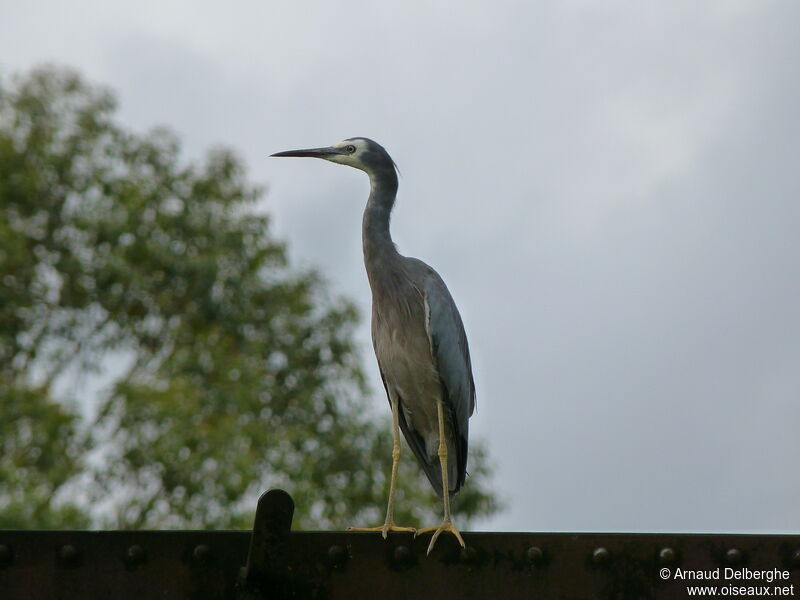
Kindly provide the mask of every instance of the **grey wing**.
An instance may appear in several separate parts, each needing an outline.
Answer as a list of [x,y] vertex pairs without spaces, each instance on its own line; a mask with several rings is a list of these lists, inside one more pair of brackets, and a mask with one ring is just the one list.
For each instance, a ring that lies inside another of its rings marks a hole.
[[467,339],[462,320],[455,304],[445,284],[436,272],[431,269],[424,282],[423,293],[426,315],[426,328],[430,342],[432,352],[443,388],[443,398],[448,412],[456,446],[457,474],[456,481],[450,483],[450,493],[455,494],[465,481],[468,451],[468,421],[474,410],[476,402],[475,388]]

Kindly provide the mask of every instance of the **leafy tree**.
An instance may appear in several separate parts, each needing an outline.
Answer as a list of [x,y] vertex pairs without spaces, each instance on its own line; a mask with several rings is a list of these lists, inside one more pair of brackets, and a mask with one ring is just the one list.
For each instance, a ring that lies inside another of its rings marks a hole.
[[[372,418],[353,332],[358,316],[351,302],[329,296],[320,274],[290,267],[284,246],[269,234],[269,218],[256,210],[262,191],[246,181],[242,165],[228,150],[213,150],[201,165],[183,162],[175,136],[162,129],[139,136],[114,122],[115,100],[110,92],[90,86],[72,71],[44,67],[0,87],[0,430],[3,454],[0,465],[0,526],[80,526],[89,523],[118,527],[249,527],[258,493],[276,485],[290,490],[297,503],[296,524],[301,527],[338,527],[381,520],[388,484],[390,437],[388,418]],[[408,452],[405,456],[398,507],[400,521],[428,522],[438,518],[439,503]],[[488,489],[485,454],[479,446],[473,455],[470,480],[457,505],[463,520],[495,511],[496,503]],[[95,407],[88,427],[79,428],[78,405]],[[86,382],[107,382],[89,403]]]
[[73,502],[54,503],[53,499],[64,484],[79,473],[81,464],[79,457],[83,449],[76,435],[76,417],[49,400],[40,390],[4,385],[0,389],[0,500],[0,528],[44,528],[61,527],[80,528],[89,525],[88,516]]

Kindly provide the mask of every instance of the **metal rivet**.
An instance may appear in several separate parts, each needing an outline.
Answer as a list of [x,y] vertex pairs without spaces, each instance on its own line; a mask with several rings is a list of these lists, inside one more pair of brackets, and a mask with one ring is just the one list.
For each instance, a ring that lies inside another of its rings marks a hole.
[[410,562],[412,556],[411,551],[408,546],[403,545],[395,547],[394,551],[393,556],[395,563],[400,564],[406,564]]
[[477,559],[477,551],[472,546],[466,546],[460,549],[460,559],[462,563],[467,564],[474,564]]
[[342,546],[338,545],[334,545],[329,547],[328,552],[328,561],[330,565],[335,568],[342,567],[345,563],[347,559],[347,552]]
[[138,565],[144,563],[146,559],[146,553],[143,547],[137,544],[130,546],[127,550],[125,559],[128,565]]
[[201,562],[206,562],[210,560],[212,555],[211,549],[207,544],[201,544],[194,547],[193,554],[196,559]]
[[0,567],[8,566],[12,563],[13,559],[13,552],[10,546],[4,544],[0,544]]
[[800,567],[800,549],[797,549],[792,553],[791,558],[791,562],[792,566],[796,567]]
[[737,548],[730,548],[725,554],[725,560],[728,564],[732,565],[736,565],[740,564],[743,560],[743,555],[742,551]]
[[598,547],[593,551],[592,556],[592,562],[596,565],[605,565],[609,563],[611,556],[610,551],[603,547]]
[[66,566],[74,566],[80,561],[80,550],[75,546],[71,544],[65,544],[60,547],[58,551],[58,557],[62,564]]
[[674,550],[670,547],[665,547],[660,550],[658,557],[659,563],[663,565],[667,565],[674,564],[676,558],[676,554]]
[[539,547],[533,546],[528,548],[525,555],[527,560],[530,564],[535,565],[541,564],[543,557],[543,552]]

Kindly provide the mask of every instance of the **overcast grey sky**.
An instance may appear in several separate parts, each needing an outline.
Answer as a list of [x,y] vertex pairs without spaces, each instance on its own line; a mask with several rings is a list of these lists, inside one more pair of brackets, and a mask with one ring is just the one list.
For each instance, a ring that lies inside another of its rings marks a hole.
[[[191,157],[216,144],[230,145],[246,159],[252,179],[269,186],[264,205],[297,262],[322,268],[336,293],[353,297],[368,316],[370,297],[361,259],[360,216],[369,188],[363,173],[318,161],[268,159],[273,151],[329,144],[357,134],[375,138],[391,153],[403,172],[392,231],[402,253],[422,258],[443,274],[461,310],[470,340],[479,398],[472,434],[488,439],[506,512],[479,524],[485,530],[797,531],[800,520],[800,239],[800,2],[759,0],[639,2],[572,0],[529,2],[393,2],[348,1],[110,2],[104,0],[19,2],[0,0],[0,68],[7,73],[48,61],[79,67],[87,77],[118,90],[123,121],[140,130],[164,123],[179,132]],[[386,410],[365,322],[360,333],[378,410]]]

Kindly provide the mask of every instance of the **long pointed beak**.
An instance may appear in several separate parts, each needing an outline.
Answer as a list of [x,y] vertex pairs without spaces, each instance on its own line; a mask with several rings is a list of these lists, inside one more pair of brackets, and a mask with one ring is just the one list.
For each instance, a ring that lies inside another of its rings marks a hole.
[[305,157],[326,158],[333,155],[344,154],[346,153],[338,148],[328,147],[323,148],[305,149],[285,151],[272,154],[271,157]]

